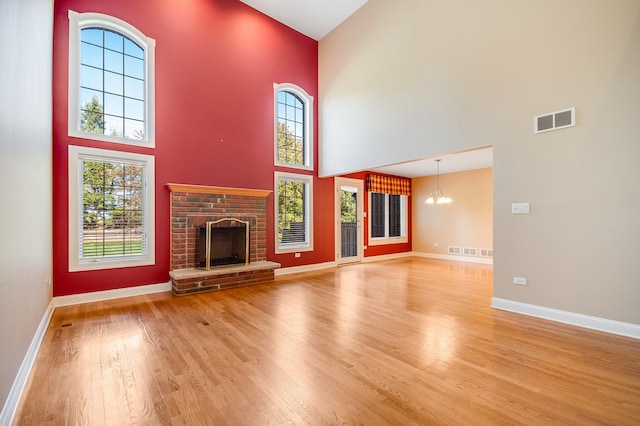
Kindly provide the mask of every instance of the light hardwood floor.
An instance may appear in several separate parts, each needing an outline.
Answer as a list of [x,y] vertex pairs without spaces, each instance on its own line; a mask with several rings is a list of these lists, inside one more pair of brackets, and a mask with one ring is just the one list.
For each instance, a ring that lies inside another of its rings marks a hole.
[[14,422],[18,425],[123,425],[127,424],[200,425],[365,424],[369,425],[444,424],[482,425],[489,424],[640,424],[640,341],[491,309],[492,267],[418,258],[407,259],[354,265],[316,272],[280,277],[270,284],[178,297],[160,294],[60,308],[56,308]]

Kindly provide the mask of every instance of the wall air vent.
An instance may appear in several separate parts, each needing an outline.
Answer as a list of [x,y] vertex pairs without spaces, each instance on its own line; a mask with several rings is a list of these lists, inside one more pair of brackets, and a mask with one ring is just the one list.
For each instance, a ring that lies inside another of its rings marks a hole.
[[534,133],[538,133],[575,126],[575,107],[564,110],[534,117]]
[[483,257],[493,257],[493,249],[487,249],[481,248],[480,251],[480,256]]
[[457,255],[461,254],[461,247],[457,246],[448,246],[448,254],[452,254]]
[[463,255],[468,256],[477,256],[477,248],[470,248],[464,247],[463,250]]

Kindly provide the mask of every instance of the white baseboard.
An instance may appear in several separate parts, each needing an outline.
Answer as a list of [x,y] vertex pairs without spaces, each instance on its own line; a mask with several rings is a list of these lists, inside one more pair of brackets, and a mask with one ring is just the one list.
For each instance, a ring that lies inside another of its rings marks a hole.
[[534,305],[493,297],[491,305],[492,308],[508,311],[549,320],[581,327],[601,331],[633,338],[640,339],[640,325],[633,324],[580,314]]
[[313,264],[290,267],[275,269],[274,272],[275,276],[279,276],[297,273],[313,271],[331,268],[336,267],[337,263],[334,261],[328,262]]
[[171,282],[139,286],[95,292],[63,296],[54,297],[55,307],[59,307],[115,299],[162,292],[171,291]]
[[389,254],[384,255],[380,255],[365,257],[362,258],[362,262],[364,263],[380,261],[397,259],[402,258],[409,257],[413,256],[411,252],[403,252],[399,253]]
[[421,252],[412,252],[412,255],[418,257],[432,258],[437,259],[457,261],[474,263],[487,264],[493,264],[493,258],[478,257],[441,254]]
[[45,311],[17,374],[0,415],[0,426],[9,426],[13,419],[22,393],[26,385],[39,350],[47,329],[55,307],[53,300],[51,300]]

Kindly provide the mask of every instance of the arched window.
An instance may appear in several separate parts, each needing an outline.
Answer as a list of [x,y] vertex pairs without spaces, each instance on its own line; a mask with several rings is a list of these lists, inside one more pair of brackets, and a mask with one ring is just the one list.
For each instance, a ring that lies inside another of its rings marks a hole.
[[70,28],[69,33],[69,135],[78,137],[143,146],[154,147],[154,52],[155,42],[127,23],[111,16],[95,13],[80,13],[69,11]]
[[313,97],[296,85],[284,83],[282,84],[274,84],[275,114],[274,132],[275,148],[275,165],[313,170]]

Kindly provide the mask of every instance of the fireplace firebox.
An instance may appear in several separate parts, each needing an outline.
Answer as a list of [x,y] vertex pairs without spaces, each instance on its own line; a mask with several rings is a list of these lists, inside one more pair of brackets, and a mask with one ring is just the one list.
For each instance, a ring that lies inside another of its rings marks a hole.
[[196,248],[196,267],[202,269],[209,270],[214,267],[234,265],[248,265],[250,257],[249,254],[249,244],[250,240],[249,235],[250,229],[249,222],[234,218],[225,218],[220,220],[210,221],[203,224],[197,229]]

